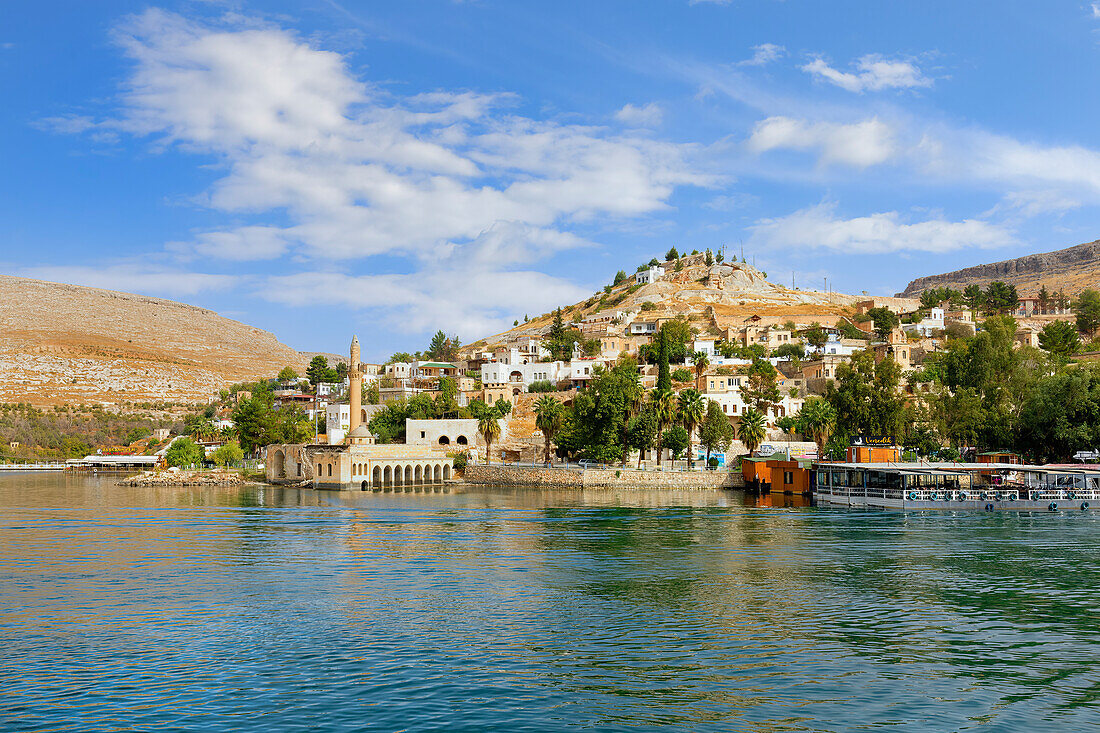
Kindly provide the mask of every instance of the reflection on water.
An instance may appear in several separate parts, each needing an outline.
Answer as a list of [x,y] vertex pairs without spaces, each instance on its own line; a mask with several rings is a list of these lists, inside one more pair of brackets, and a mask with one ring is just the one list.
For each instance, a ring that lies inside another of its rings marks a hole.
[[560,730],[564,728],[792,731],[890,727],[895,730],[1066,730],[1096,727],[1100,635],[1091,614],[1100,597],[1100,559],[1094,514],[860,512],[807,507],[802,497],[714,491],[553,491],[472,488],[403,493],[319,492],[268,487],[236,489],[115,487],[112,478],[39,475],[0,476],[0,719],[3,730],[336,729]]

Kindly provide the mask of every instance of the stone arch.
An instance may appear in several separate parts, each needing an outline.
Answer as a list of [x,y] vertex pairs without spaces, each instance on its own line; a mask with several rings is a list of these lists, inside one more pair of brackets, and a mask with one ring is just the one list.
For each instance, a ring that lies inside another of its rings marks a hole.
[[367,412],[364,408],[361,411],[361,423],[365,425],[366,424],[368,423]]
[[384,486],[391,486],[393,483],[393,474],[391,466],[386,466],[384,470]]
[[514,388],[512,391],[513,396],[518,396],[521,394],[521,390],[518,388]]
[[404,470],[404,483],[408,484],[412,482],[413,475],[412,466],[408,465],[405,465]]
[[275,450],[272,461],[273,463],[273,474],[276,479],[280,479],[285,478],[285,453],[281,450]]
[[423,484],[423,471],[422,466],[418,464],[414,469],[414,477],[413,484]]
[[459,435],[456,440],[456,443],[460,445],[467,445],[468,443],[467,437],[464,435]]
[[372,483],[373,487],[382,487],[382,470],[380,466],[375,466],[372,473]]
[[442,480],[442,467],[440,464],[436,464],[434,467],[433,483],[440,483]]
[[509,378],[510,381],[522,381],[523,376],[521,371],[515,370],[510,373]]
[[361,491],[367,491],[369,488],[369,483],[366,479],[361,482]]
[[443,472],[443,480],[445,481],[451,478],[451,464],[444,464],[442,474]]
[[439,445],[449,445],[450,441],[449,437],[445,435],[441,435],[438,440]]

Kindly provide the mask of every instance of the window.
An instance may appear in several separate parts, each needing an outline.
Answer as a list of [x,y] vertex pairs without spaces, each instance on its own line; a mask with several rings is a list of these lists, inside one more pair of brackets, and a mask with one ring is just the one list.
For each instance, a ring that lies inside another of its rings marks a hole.
[[332,464],[328,464],[328,476],[332,477],[333,473],[333,468]]
[[793,471],[784,471],[783,481],[784,485],[793,485],[794,481]]
[[322,466],[321,464],[317,464],[317,469],[316,474],[317,476],[321,476],[323,475],[322,470]]
[[424,439],[426,436],[425,431],[421,431],[420,435],[421,439]]

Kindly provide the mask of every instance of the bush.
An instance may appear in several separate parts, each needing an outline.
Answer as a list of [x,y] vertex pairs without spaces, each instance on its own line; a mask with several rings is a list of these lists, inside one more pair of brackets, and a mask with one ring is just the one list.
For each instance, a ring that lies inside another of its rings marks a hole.
[[558,391],[556,386],[548,380],[538,380],[531,383],[528,387],[528,392],[533,393],[537,393],[554,392]]
[[653,311],[657,309],[656,305],[653,302],[647,301],[642,304],[640,310],[644,312]]
[[197,444],[191,438],[183,437],[174,441],[166,453],[166,460],[169,466],[179,467],[200,464],[205,457],[205,453],[202,447]]
[[691,370],[684,368],[679,368],[671,373],[671,377],[674,381],[681,382],[689,382],[693,380],[694,376]]
[[244,457],[243,451],[240,446],[236,441],[231,441],[221,446],[220,446],[213,452],[211,457],[215,464],[223,468],[241,461]]
[[452,454],[451,456],[453,460],[453,469],[460,471],[464,471],[468,464],[468,455],[465,451],[460,453]]

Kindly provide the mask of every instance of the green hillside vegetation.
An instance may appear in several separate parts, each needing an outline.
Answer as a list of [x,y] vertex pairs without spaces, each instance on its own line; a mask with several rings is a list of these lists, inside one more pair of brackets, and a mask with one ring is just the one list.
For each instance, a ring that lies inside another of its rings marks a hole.
[[[0,404],[0,456],[6,459],[25,458],[75,458],[94,453],[96,449],[111,446],[128,445],[143,438],[149,438],[154,428],[179,428],[179,422],[171,418],[153,418],[146,414],[110,412],[98,406],[61,406],[45,409],[36,408],[28,404]],[[18,448],[10,448],[11,442],[19,442]]]

